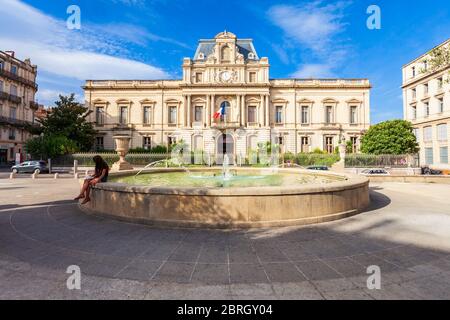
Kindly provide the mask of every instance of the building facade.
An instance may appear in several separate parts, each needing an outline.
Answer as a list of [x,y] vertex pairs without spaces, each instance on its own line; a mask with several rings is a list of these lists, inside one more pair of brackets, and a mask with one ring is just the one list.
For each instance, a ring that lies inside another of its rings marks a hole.
[[34,122],[34,113],[38,106],[35,100],[35,95],[37,91],[36,79],[37,71],[37,67],[31,64],[29,58],[22,61],[14,57],[14,52],[8,51],[4,52],[0,50],[0,165],[15,162],[18,153],[23,161],[25,157],[24,144],[32,136],[26,129],[26,124]]
[[[437,70],[431,70],[429,65],[430,51],[407,64],[402,68],[403,76],[403,104],[404,119],[412,122],[414,129],[420,148],[420,152],[419,157],[421,165],[447,165],[449,161],[450,119],[450,79],[449,74],[450,70],[450,66],[445,67]],[[447,48],[450,44],[450,39],[435,48]]]
[[[193,150],[201,150],[210,154],[228,154],[232,156],[245,156],[251,150],[258,149],[258,143],[271,141],[280,145],[283,152],[310,152],[317,148],[333,153],[339,141],[348,140],[353,141],[355,150],[359,148],[360,137],[370,126],[370,85],[367,79],[271,79],[268,58],[258,56],[251,39],[239,39],[231,32],[221,32],[213,39],[200,40],[194,58],[185,58],[183,64],[183,78],[179,80],[142,81],[87,81],[84,87],[86,102],[92,112],[91,119],[99,133],[96,139],[97,149],[114,149],[113,135],[123,133],[132,137],[132,148],[171,144],[182,139]],[[214,114],[223,107],[225,114],[215,118]]]

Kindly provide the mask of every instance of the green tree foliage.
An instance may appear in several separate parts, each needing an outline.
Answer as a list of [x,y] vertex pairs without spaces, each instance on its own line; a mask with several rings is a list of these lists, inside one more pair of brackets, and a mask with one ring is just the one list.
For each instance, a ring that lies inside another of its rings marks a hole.
[[93,145],[96,132],[92,124],[88,122],[87,117],[91,112],[82,104],[75,101],[74,93],[69,96],[59,96],[60,100],[55,102],[56,106],[49,114],[48,117],[38,120],[41,124],[43,133],[45,137],[53,137],[62,136],[73,142],[76,146],[76,151],[89,151]]
[[[450,45],[434,48],[426,58],[421,61],[427,61],[429,67],[427,70],[423,69],[423,68],[419,70],[421,73],[438,71],[448,67],[450,67]],[[447,73],[449,78],[444,81],[449,82],[450,80],[450,71]]]
[[412,126],[410,122],[403,120],[392,120],[380,123],[371,127],[361,140],[361,150],[363,153],[380,155],[381,154],[415,154],[419,150],[415,135],[413,133]]
[[45,136],[40,137],[36,137],[31,139],[26,142],[25,148],[27,152],[32,155],[33,159],[44,159],[53,158],[70,153],[76,152],[77,148],[76,144],[71,140],[64,136],[55,136],[57,135]]

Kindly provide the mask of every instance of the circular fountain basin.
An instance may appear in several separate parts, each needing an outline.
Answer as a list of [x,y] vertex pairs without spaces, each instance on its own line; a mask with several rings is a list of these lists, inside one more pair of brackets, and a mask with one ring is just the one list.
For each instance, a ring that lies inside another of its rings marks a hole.
[[311,224],[341,219],[361,212],[369,205],[368,179],[364,177],[326,172],[317,172],[295,169],[232,169],[225,179],[219,169],[201,169],[187,171],[180,169],[155,169],[147,170],[135,177],[137,171],[130,171],[111,174],[111,182],[99,184],[92,189],[92,202],[81,208],[87,212],[116,218],[124,221],[166,226],[193,227],[215,227],[219,228],[232,227],[257,227]]

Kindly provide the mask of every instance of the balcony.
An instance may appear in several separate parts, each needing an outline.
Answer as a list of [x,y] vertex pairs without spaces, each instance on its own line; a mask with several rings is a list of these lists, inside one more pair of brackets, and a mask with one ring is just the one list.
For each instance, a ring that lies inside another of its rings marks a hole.
[[39,125],[35,123],[28,121],[18,119],[9,117],[0,116],[0,125],[5,125],[12,126],[14,127],[23,129],[28,126],[38,127]]
[[211,128],[218,129],[218,130],[235,129],[241,128],[241,124],[238,122],[234,122],[217,120],[211,124]]
[[7,100],[14,103],[20,104],[22,100],[21,97],[16,96],[5,92],[0,92],[0,100]]
[[35,82],[19,76],[15,74],[10,72],[3,69],[0,69],[0,76],[3,76],[9,79],[14,81],[19,82],[25,85],[33,88],[37,90],[38,86]]
[[36,102],[32,101],[30,101],[29,105],[30,109],[34,110],[38,110],[39,106],[40,105]]

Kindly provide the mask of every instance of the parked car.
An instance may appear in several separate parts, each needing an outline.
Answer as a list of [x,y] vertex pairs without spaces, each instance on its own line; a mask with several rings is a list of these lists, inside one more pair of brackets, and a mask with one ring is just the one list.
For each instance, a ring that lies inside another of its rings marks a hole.
[[432,169],[430,167],[426,166],[427,167],[423,167],[421,168],[422,174],[423,175],[440,175],[444,173],[440,170]]
[[390,173],[384,169],[366,169],[361,172],[362,175],[390,175]]
[[46,173],[50,172],[45,161],[26,161],[19,164],[20,165],[15,165],[11,167],[12,172],[17,173]]
[[305,169],[310,170],[323,171],[327,171],[330,169],[326,166],[321,166],[317,165],[315,166],[309,166]]

